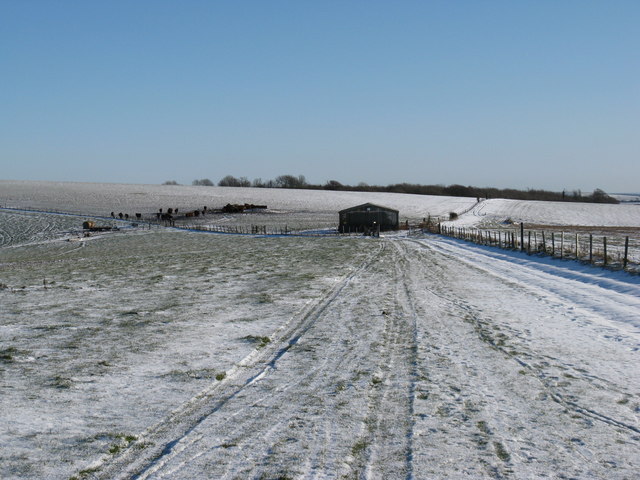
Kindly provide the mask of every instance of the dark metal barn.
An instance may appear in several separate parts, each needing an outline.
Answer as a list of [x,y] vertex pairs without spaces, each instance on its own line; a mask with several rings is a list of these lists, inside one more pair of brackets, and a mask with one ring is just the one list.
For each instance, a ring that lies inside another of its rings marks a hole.
[[363,204],[339,211],[339,230],[341,233],[352,232],[371,232],[389,230],[397,230],[399,226],[399,211],[370,203]]

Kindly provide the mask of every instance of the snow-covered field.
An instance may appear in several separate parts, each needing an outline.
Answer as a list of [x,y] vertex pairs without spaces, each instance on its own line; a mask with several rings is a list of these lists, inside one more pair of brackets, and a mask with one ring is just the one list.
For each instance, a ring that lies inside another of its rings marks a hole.
[[[375,203],[399,210],[401,219],[419,220],[430,215],[445,216],[452,211],[461,212],[471,208],[476,202],[475,198],[446,197],[414,195],[402,195],[387,193],[346,192],[252,188],[188,186],[140,185],[60,182],[0,181],[0,207],[30,207],[41,210],[72,212],[109,216],[110,212],[154,214],[161,208],[175,208],[185,211],[206,206],[210,209],[220,208],[228,203],[235,204],[247,203],[268,206],[270,214],[275,217],[271,222],[285,222],[291,218],[313,215],[315,220],[325,221],[329,220],[337,227],[337,211],[367,202]],[[279,214],[288,216],[278,220]]]
[[[0,477],[9,479],[128,478],[375,478],[635,478],[640,467],[640,284],[638,276],[473,245],[442,237],[391,234],[378,239],[232,236],[159,229],[127,229],[83,239],[77,238],[78,217],[0,210]],[[239,202],[266,203],[287,220],[325,223],[338,209],[369,201],[398,208],[405,219],[466,211],[476,200],[427,197],[241,189],[212,189],[225,197],[199,197],[208,187],[112,186],[101,185],[0,182],[0,206],[105,214],[113,210],[149,211],[173,205],[183,208]],[[545,209],[494,210],[516,219],[518,215],[572,217],[558,210],[575,205],[533,202]],[[603,214],[614,224],[626,224],[629,214],[621,204]]]
[[529,201],[501,199],[488,199],[480,202],[467,212],[461,215],[455,224],[459,226],[471,226],[481,228],[495,228],[509,220],[515,223],[523,222],[527,224],[563,226],[610,227],[640,227],[640,205],[632,204],[605,204]]

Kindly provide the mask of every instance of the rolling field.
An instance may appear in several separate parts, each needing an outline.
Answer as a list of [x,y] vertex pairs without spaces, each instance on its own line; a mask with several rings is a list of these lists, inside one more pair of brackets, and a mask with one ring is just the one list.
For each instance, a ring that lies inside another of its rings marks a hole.
[[[162,229],[127,228],[86,238],[77,236],[81,217],[0,211],[0,437],[0,477],[9,479],[344,478],[633,478],[640,467],[640,282],[637,276],[484,247],[435,236],[391,234],[378,238],[319,238],[219,235]],[[328,209],[297,210],[304,192],[280,205],[280,215],[311,224],[328,218]],[[426,198],[422,207],[445,212],[454,208]],[[415,218],[423,214],[410,198],[399,196],[395,205],[410,204]],[[77,192],[69,193],[67,211],[82,208]]]

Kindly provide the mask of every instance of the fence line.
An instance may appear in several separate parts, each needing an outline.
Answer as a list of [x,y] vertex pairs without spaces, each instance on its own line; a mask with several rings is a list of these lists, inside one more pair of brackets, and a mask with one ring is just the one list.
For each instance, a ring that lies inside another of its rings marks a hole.
[[352,232],[340,233],[336,230],[296,230],[290,229],[287,225],[281,226],[253,225],[175,225],[175,229],[205,232],[241,235],[276,236],[288,236],[325,237],[329,236],[338,237],[354,235],[362,236],[362,233]]
[[525,229],[522,222],[517,229],[500,230],[469,228],[431,223],[427,225],[422,224],[417,227],[420,231],[434,233],[463,240],[482,245],[504,249],[521,251],[530,254],[548,255],[553,258],[576,260],[583,263],[614,269],[620,269],[631,272],[640,273],[640,239],[632,238],[633,246],[629,236],[612,236],[574,233],[574,235],[561,232]]

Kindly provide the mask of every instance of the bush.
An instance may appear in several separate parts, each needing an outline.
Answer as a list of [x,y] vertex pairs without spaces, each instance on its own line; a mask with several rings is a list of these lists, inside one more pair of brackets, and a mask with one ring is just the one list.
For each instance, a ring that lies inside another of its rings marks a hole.
[[458,219],[458,214],[455,212],[450,212],[449,215],[449,220],[452,221]]

